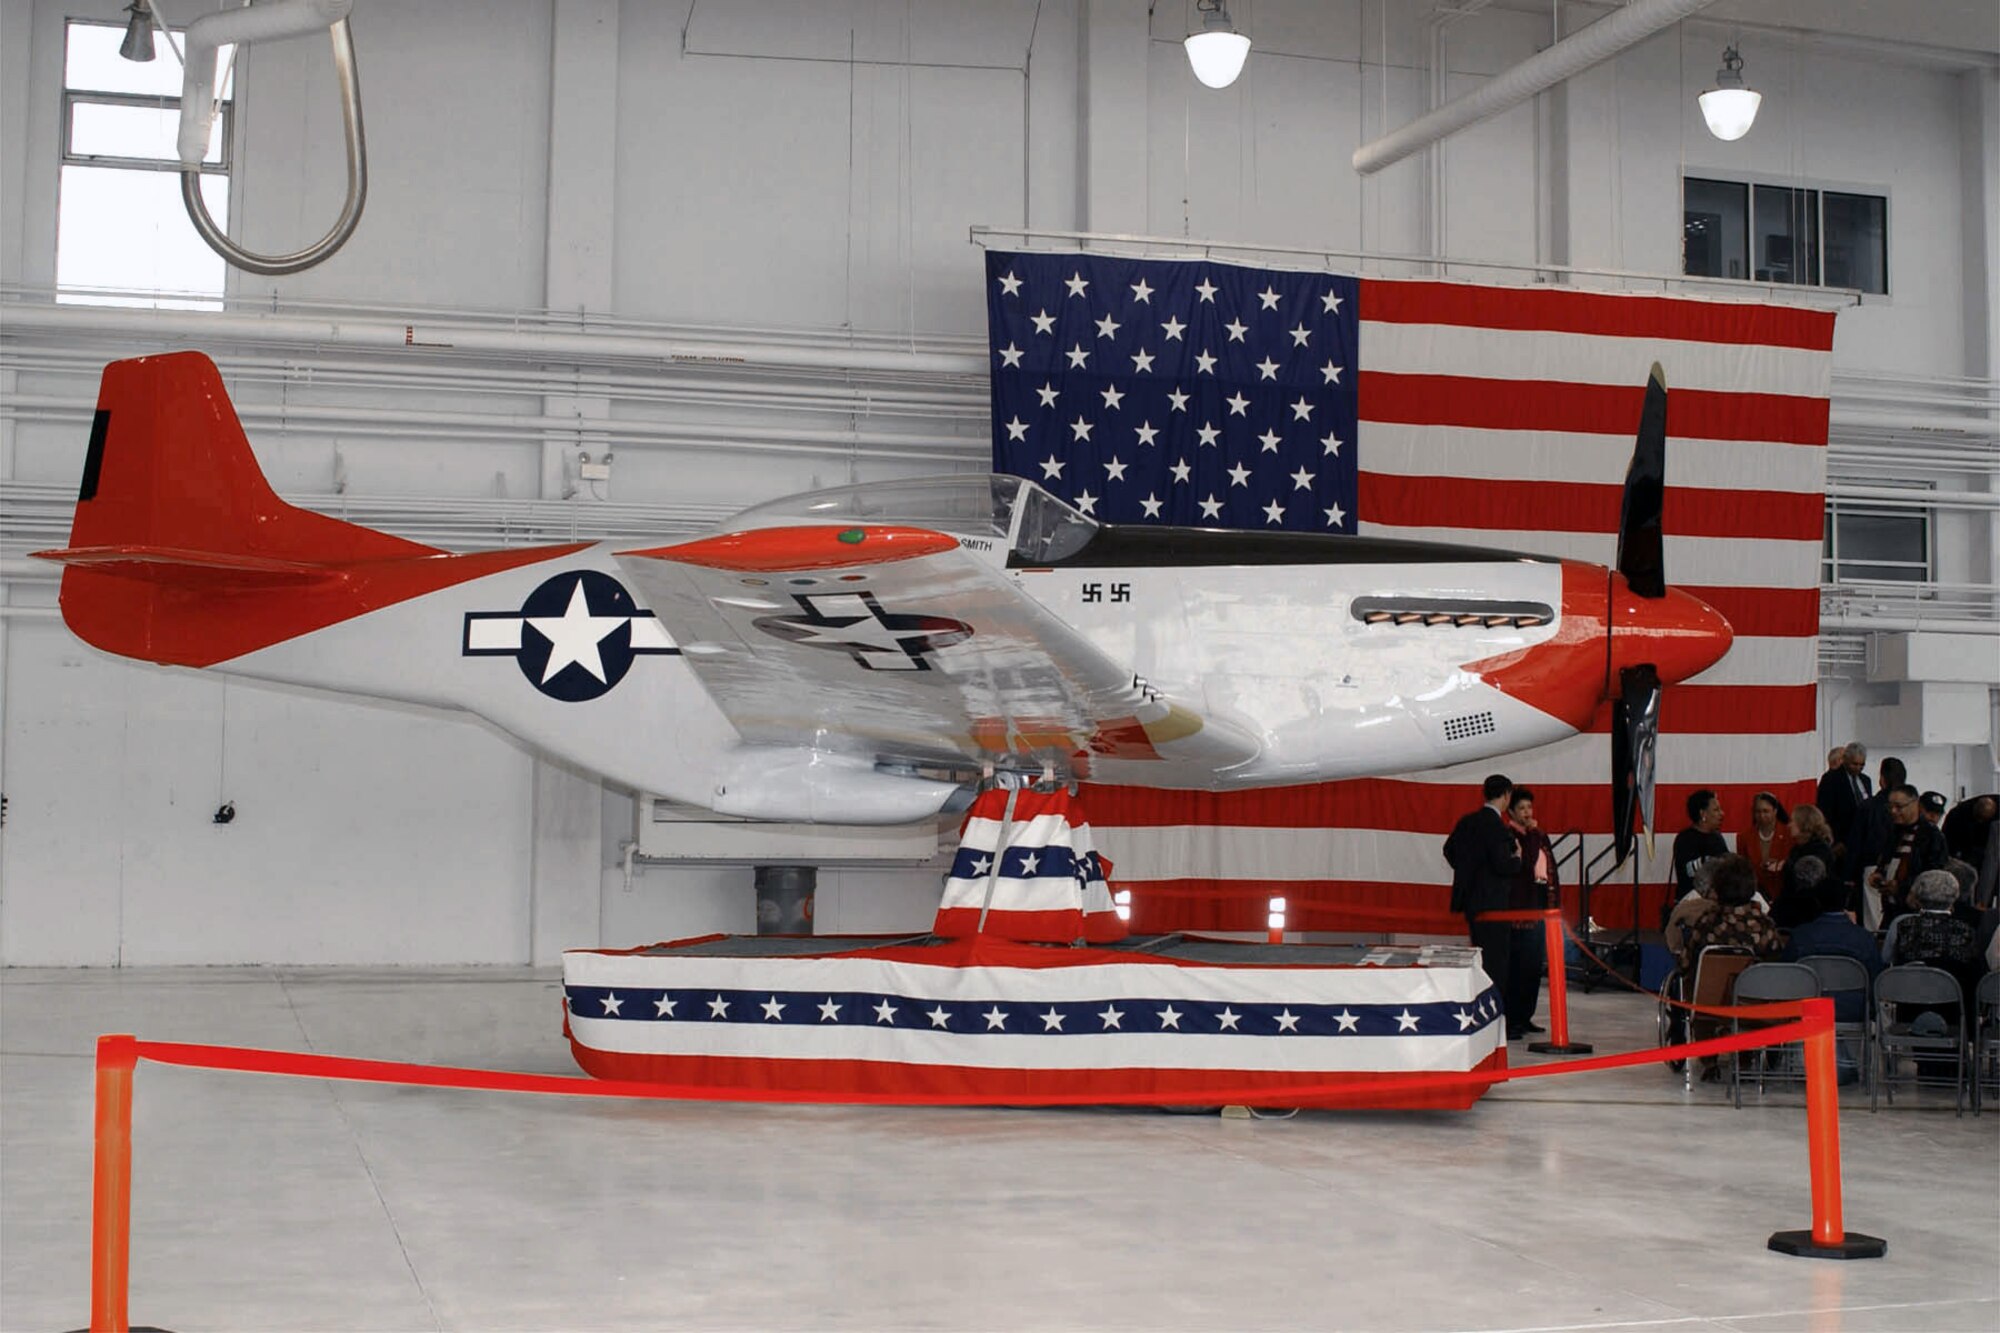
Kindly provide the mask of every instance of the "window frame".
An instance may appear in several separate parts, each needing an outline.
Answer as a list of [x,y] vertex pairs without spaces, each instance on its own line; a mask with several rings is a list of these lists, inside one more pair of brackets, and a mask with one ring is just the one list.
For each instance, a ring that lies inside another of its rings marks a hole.
[[[1928,505],[1893,506],[1877,501],[1862,500],[1844,501],[1830,494],[1825,501],[1825,525],[1822,546],[1821,582],[1823,586],[1845,586],[1894,584],[1927,585],[1936,582],[1937,558],[1937,531],[1934,508]],[[1909,519],[1921,524],[1923,553],[1922,562],[1842,557],[1840,550],[1839,528],[1842,515],[1858,518],[1889,519]],[[1907,580],[1842,574],[1845,564],[1880,569],[1910,569],[1918,571],[1922,577]],[[1936,488],[1932,483],[1921,483],[1908,487],[1913,498],[1923,497]]]
[[[1877,292],[1859,288],[1832,288],[1859,292],[1864,302],[1889,302],[1893,296],[1893,191],[1889,186],[1813,177],[1789,177],[1737,170],[1683,165],[1680,173],[1682,226],[1681,275],[1689,280],[1719,282],[1748,281],[1758,285],[1827,290],[1824,275],[1827,247],[1825,223],[1827,193],[1881,200],[1883,213],[1882,245],[1883,291]],[[1685,234],[1687,207],[1687,185],[1690,179],[1745,187],[1744,233],[1742,239],[1746,271],[1755,273],[1756,197],[1757,187],[1813,191],[1814,271],[1811,282],[1779,282],[1768,279],[1732,279],[1715,275],[1688,273]]]

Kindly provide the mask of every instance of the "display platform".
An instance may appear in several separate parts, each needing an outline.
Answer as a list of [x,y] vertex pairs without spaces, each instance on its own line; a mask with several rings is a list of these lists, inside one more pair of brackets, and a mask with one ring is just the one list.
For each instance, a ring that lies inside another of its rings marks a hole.
[[1464,1109],[1482,1095],[1485,1083],[1423,1088],[1398,1087],[1412,1074],[1503,1068],[1506,1060],[1499,1001],[1472,949],[1261,944],[1185,935],[1134,937],[1106,946],[1078,947],[927,935],[911,937],[708,936],[628,950],[571,950],[564,954],[565,1030],[579,1065],[593,1077],[837,1097],[854,1094],[971,1096],[999,1103],[1055,1095],[1186,1102],[1192,1094],[1242,1102],[1250,1091],[1323,1083],[1336,1089],[1321,1097],[1287,1096],[1257,1105]]

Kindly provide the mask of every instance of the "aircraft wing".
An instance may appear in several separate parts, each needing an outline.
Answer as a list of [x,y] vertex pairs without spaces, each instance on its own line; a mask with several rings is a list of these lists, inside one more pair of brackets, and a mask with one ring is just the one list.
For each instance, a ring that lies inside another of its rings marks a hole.
[[1014,754],[1087,772],[1089,755],[1228,768],[1253,758],[1260,746],[1249,732],[1164,695],[1020,590],[1006,574],[947,534],[921,527],[767,527],[617,555],[618,562],[719,706],[748,742],[858,751],[923,763],[983,761]]

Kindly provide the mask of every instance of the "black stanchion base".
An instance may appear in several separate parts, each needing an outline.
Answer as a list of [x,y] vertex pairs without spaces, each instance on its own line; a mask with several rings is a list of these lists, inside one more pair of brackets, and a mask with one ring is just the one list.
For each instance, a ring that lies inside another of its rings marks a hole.
[[1884,1239],[1847,1231],[1840,1241],[1830,1245],[1815,1242],[1812,1230],[1777,1231],[1768,1240],[1768,1249],[1795,1256],[1843,1260],[1884,1257],[1887,1245]]
[[1574,1042],[1559,1044],[1548,1041],[1530,1042],[1525,1049],[1531,1052],[1541,1054],[1574,1055],[1590,1054],[1595,1050],[1591,1044]]

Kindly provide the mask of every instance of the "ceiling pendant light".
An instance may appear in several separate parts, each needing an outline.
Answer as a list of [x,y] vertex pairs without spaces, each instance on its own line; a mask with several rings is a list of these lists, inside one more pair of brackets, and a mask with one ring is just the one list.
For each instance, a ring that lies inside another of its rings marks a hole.
[[1252,44],[1248,37],[1236,32],[1223,0],[1197,0],[1197,9],[1205,15],[1202,30],[1188,35],[1184,44],[1192,70],[1199,81],[1211,88],[1225,88],[1232,84],[1240,74]]
[[1722,68],[1718,70],[1714,86],[1699,95],[1698,102],[1710,133],[1721,141],[1734,141],[1743,137],[1752,126],[1761,102],[1761,94],[1745,86],[1742,74],[1743,61],[1734,43],[1725,48]]

